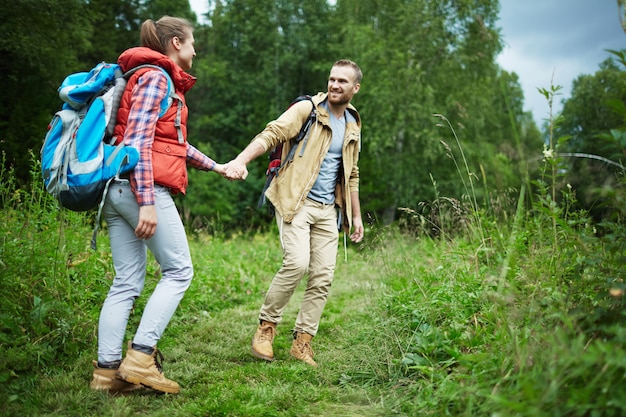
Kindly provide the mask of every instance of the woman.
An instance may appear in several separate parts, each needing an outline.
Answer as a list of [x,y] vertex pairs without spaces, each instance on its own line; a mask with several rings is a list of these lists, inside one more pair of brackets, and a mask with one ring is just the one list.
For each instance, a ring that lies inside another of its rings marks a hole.
[[[163,358],[156,346],[191,282],[193,269],[185,230],[172,198],[172,193],[184,193],[187,185],[186,164],[198,169],[223,174],[225,166],[217,163],[186,142],[186,126],[188,111],[183,96],[197,80],[186,72],[191,68],[195,53],[192,26],[186,19],[164,16],[156,22],[147,19],[141,26],[141,47],[131,48],[120,55],[118,62],[124,72],[146,64],[133,73],[123,94],[116,122],[115,137],[126,145],[136,147],[140,154],[139,163],[129,177],[111,185],[103,210],[108,227],[113,261],[116,275],[101,310],[98,333],[98,362],[94,361],[93,378],[90,385],[92,389],[114,392],[127,392],[144,386],[164,393],[179,393],[179,384],[164,377],[158,358]],[[162,276],[146,305],[137,330],[122,361],[122,346],[128,320],[135,299],[141,294],[146,276],[147,248],[151,251],[160,266]],[[167,95],[172,82],[177,95],[163,115],[159,116],[162,101]]]

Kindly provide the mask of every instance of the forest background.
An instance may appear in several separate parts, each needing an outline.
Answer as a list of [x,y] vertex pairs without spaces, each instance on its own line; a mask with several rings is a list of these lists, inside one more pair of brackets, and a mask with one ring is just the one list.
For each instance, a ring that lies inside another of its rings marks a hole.
[[[503,45],[497,26],[498,1],[423,2],[340,1],[333,7],[325,1],[212,1],[207,24],[198,25],[195,33],[197,54],[192,72],[199,80],[187,96],[190,110],[189,141],[220,162],[229,161],[271,120],[279,115],[297,95],[324,91],[330,65],[340,57],[356,60],[365,74],[362,91],[353,99],[364,120],[361,164],[363,211],[390,222],[396,219],[399,207],[414,207],[421,201],[433,201],[434,195],[430,177],[436,178],[443,194],[461,196],[462,184],[455,180],[455,170],[445,163],[447,138],[432,115],[439,112],[452,120],[462,140],[467,143],[468,160],[482,160],[483,166],[474,165],[471,170],[494,179],[489,188],[504,190],[517,187],[526,169],[522,155],[540,158],[543,138],[529,115],[522,112],[523,99],[516,75],[499,69],[494,60]],[[20,181],[29,181],[30,149],[37,157],[50,117],[59,106],[57,87],[68,73],[88,70],[100,61],[115,62],[120,51],[138,44],[138,30],[142,20],[168,14],[197,19],[186,0],[162,1],[116,0],[76,1],[29,0],[15,4],[4,1],[3,33],[9,34],[0,47],[6,57],[1,64],[5,82],[2,90],[0,138],[6,156],[5,164],[15,167]],[[196,181],[192,172],[188,196],[178,202],[188,224],[194,228],[253,229],[265,224],[264,213],[255,209],[264,178],[266,159],[260,158],[251,166],[248,182],[232,184],[210,175]]]
[[[624,307],[624,180],[626,148],[626,52],[613,50],[595,74],[578,76],[559,116],[550,111],[561,87],[553,85],[538,88],[546,99],[546,123],[539,127],[523,109],[524,98],[516,73],[504,71],[495,61],[504,43],[498,26],[498,0],[395,1],[337,0],[332,6],[326,0],[209,0],[209,13],[195,29],[197,58],[191,71],[199,80],[186,97],[190,109],[189,141],[221,163],[232,159],[268,122],[278,116],[297,95],[324,91],[330,65],[340,57],[355,60],[365,72],[361,90],[353,100],[364,121],[361,160],[361,203],[373,249],[379,250],[397,239],[412,248],[397,255],[392,249],[377,258],[389,292],[385,311],[410,328],[398,340],[410,339],[399,358],[396,380],[377,367],[373,375],[342,374],[342,386],[363,378],[365,384],[383,374],[396,390],[412,379],[444,382],[472,367],[458,358],[482,348],[486,351],[471,361],[492,357],[494,376],[478,391],[467,390],[461,402],[457,395],[478,373],[463,377],[439,404],[442,410],[475,408],[473,397],[495,398],[486,391],[509,388],[496,402],[513,410],[529,405],[510,396],[536,394],[536,416],[560,406],[563,415],[595,415],[589,409],[626,413],[626,403],[609,395],[623,383]],[[55,357],[68,369],[71,355],[93,343],[94,309],[108,283],[100,276],[111,274],[110,260],[100,253],[93,258],[70,246],[70,226],[92,227],[93,215],[57,214],[50,200],[42,197],[37,161],[47,124],[60,105],[57,89],[66,74],[88,70],[101,61],[114,62],[121,51],[137,44],[141,21],[169,14],[198,21],[187,0],[0,0],[3,12],[0,71],[4,79],[0,98],[1,192],[3,239],[0,255],[3,368],[0,379],[11,383],[0,393],[19,392],[35,381],[22,376],[53,373]],[[197,246],[209,236],[222,239],[261,236],[273,227],[266,210],[255,207],[265,180],[266,159],[257,158],[245,182],[228,182],[216,175],[191,171],[188,195],[175,200]],[[426,320],[415,304],[420,300],[434,303],[443,293],[445,300],[432,323],[454,319],[454,300],[469,315],[455,323],[459,339],[476,345],[455,347],[452,334],[425,325]],[[449,292],[439,293],[440,273],[424,274],[420,250],[432,251],[432,259],[447,259],[465,251],[466,238],[472,253],[461,261],[463,274],[446,277]],[[551,365],[553,358],[588,360],[578,351],[562,356],[537,336],[553,325],[564,329],[566,343],[594,354],[582,367],[578,361]],[[499,339],[510,341],[512,368],[496,363]],[[79,300],[73,292],[77,264],[90,282]],[[58,228],[68,247],[37,237],[42,233],[51,235]],[[541,375],[543,386],[532,379],[539,374],[525,373],[533,366],[559,374]],[[512,311],[505,290],[518,286],[519,293]],[[494,317],[473,312],[476,305],[494,307]],[[397,407],[409,415],[422,403],[406,402]],[[19,394],[4,403],[8,410],[19,410]],[[573,386],[587,392],[570,404]],[[246,297],[231,288],[222,288],[234,300]],[[422,238],[433,239],[435,249],[419,246]],[[461,330],[471,316],[477,332]],[[486,267],[499,281],[483,280]],[[464,299],[469,283],[479,288]],[[428,288],[414,276],[434,280]],[[520,312],[525,302],[532,313],[527,317]],[[206,302],[201,291],[191,304]],[[553,355],[540,362],[541,349]],[[77,399],[76,415],[85,415]],[[424,394],[421,384],[410,395]],[[42,401],[36,398],[30,405],[36,409]],[[232,415],[255,415],[243,410]]]
[[[199,80],[187,96],[190,110],[189,141],[221,163],[232,159],[269,121],[277,117],[297,95],[324,91],[330,66],[338,57],[355,60],[364,71],[363,89],[353,100],[364,121],[361,159],[363,211],[386,225],[398,219],[402,208],[414,208],[434,200],[437,192],[460,200],[465,191],[450,160],[451,132],[441,130],[437,113],[450,120],[476,178],[485,185],[476,198],[488,202],[490,192],[519,190],[520,180],[536,176],[544,145],[549,143],[547,124],[540,131],[530,114],[523,111],[524,98],[516,74],[504,71],[495,61],[504,44],[497,24],[499,5],[497,0],[425,1],[339,1],[330,6],[327,1],[232,1],[209,1],[209,12],[195,30],[197,56],[191,71]],[[1,25],[7,35],[0,45],[5,58],[0,65],[5,80],[0,98],[0,142],[5,155],[4,168],[13,167],[21,184],[29,181],[30,150],[37,158],[46,127],[58,105],[57,87],[68,73],[88,70],[100,61],[115,62],[121,50],[137,45],[139,26],[144,19],[170,14],[198,21],[187,0],[162,1],[156,0],[31,0],[15,3],[2,0],[5,17]],[[609,57],[594,75],[581,75],[575,82],[562,114],[568,120],[554,136],[575,138],[560,147],[559,152],[591,153],[614,160],[622,157],[623,142],[597,141],[596,136],[622,125],[623,118],[609,103],[624,99],[624,69]],[[265,212],[256,209],[267,161],[260,157],[250,167],[249,179],[244,183],[231,183],[192,171],[188,196],[177,201],[188,225],[194,229],[255,230],[267,224]],[[613,174],[604,162],[594,165],[579,162],[568,181],[576,187],[584,208],[598,209],[597,196],[591,191]],[[550,92],[557,101],[559,86],[538,86]],[[580,175],[579,170],[600,170],[599,175]],[[550,116],[546,100],[546,120]]]

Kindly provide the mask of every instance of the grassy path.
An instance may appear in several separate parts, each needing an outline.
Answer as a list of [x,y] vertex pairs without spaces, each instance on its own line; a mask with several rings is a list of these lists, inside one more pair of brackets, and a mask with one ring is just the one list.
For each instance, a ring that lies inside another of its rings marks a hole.
[[[89,390],[92,364],[96,356],[98,314],[113,275],[106,234],[101,234],[97,253],[88,249],[92,229],[78,213],[42,212],[38,202],[33,208],[4,210],[0,300],[0,416],[112,416],[117,417],[310,416],[442,416],[561,417],[579,415],[618,417],[626,415],[626,402],[623,395],[625,366],[623,225],[615,225],[615,233],[597,237],[595,227],[584,227],[577,215],[559,224],[553,241],[554,220],[541,209],[529,218],[514,238],[490,221],[477,225],[488,239],[462,238],[456,240],[419,238],[387,228],[373,228],[363,245],[350,245],[348,264],[340,251],[335,280],[317,337],[312,341],[319,367],[312,368],[289,357],[290,333],[302,294],[303,284],[289,304],[275,342],[276,361],[268,364],[250,355],[250,343],[262,298],[282,259],[276,233],[236,236],[226,241],[201,234],[190,240],[196,276],[158,347],[165,354],[164,373],[181,384],[181,395],[160,395],[148,389],[125,397]],[[137,300],[125,339],[132,337],[148,297],[160,277],[156,263],[149,264],[144,295]]]
[[[362,357],[367,349],[362,348],[363,334],[376,329],[369,328],[369,316],[375,307],[375,277],[368,273],[369,266],[358,256],[350,256],[349,264],[339,260],[336,276],[318,335],[313,344],[319,366],[314,369],[290,358],[288,352],[291,345],[291,331],[304,288],[302,283],[285,311],[284,320],[278,327],[279,334],[275,340],[276,359],[272,364],[261,361],[250,355],[250,341],[256,327],[256,319],[263,295],[257,292],[243,303],[217,312],[205,320],[200,320],[176,343],[187,352],[172,352],[189,357],[183,360],[185,367],[196,366],[195,379],[187,381],[186,394],[210,407],[213,413],[205,414],[283,416],[297,415],[314,416],[364,416],[383,415],[371,393],[347,383],[346,375],[360,372],[364,362],[372,358]],[[256,282],[257,289],[266,290],[272,276],[270,272]]]
[[[287,354],[291,344],[291,331],[304,287],[302,282],[288,306],[274,343],[276,360],[269,364],[250,355],[250,343],[257,324],[256,319],[263,296],[280,261],[280,252],[274,235],[264,237],[211,243],[196,241],[191,242],[196,270],[196,277],[159,346],[165,356],[164,374],[180,383],[182,391],[180,395],[159,395],[147,390],[127,396],[115,396],[91,391],[88,387],[90,377],[91,360],[95,358],[95,322],[93,338],[94,351],[80,352],[77,361],[42,378],[39,385],[24,395],[22,414],[32,416],[264,416],[378,416],[389,415],[381,404],[376,389],[363,382],[370,378],[378,378],[375,364],[380,346],[373,346],[371,335],[376,335],[376,313],[381,279],[364,258],[350,249],[348,264],[343,259],[344,251],[340,252],[335,279],[318,335],[313,341],[318,367],[314,368],[293,359]],[[129,329],[135,330],[146,297],[141,297],[136,306],[137,313],[130,318]],[[149,278],[143,294],[149,294],[158,279]]]

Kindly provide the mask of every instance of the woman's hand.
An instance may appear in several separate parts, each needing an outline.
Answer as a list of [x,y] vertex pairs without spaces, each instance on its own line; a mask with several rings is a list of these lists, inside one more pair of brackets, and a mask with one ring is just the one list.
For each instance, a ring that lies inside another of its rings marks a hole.
[[146,205],[144,206],[140,206],[139,215],[139,219],[138,224],[135,230],[135,234],[137,238],[142,239],[149,239],[155,234],[157,225],[157,221],[156,208],[154,205]]

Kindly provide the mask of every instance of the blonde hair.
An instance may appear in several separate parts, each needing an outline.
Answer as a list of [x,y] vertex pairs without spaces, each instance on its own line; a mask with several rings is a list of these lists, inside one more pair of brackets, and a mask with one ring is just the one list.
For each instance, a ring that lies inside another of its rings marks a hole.
[[182,44],[185,42],[188,36],[193,30],[193,25],[187,20],[183,18],[167,16],[163,16],[156,22],[150,19],[148,19],[142,23],[140,35],[140,39],[142,46],[149,48],[164,54],[167,53],[166,48],[173,37],[178,37]]
[[363,76],[362,72],[358,65],[354,62],[350,60],[344,59],[336,61],[333,65],[333,67],[337,66],[344,67],[351,67],[353,70],[355,74],[355,82],[359,85],[361,81]]

